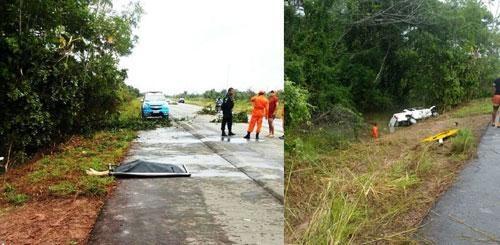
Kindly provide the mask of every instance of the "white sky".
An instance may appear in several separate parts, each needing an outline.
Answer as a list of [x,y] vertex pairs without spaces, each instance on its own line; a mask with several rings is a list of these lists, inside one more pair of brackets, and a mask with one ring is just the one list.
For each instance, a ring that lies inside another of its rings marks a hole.
[[[159,90],[169,95],[183,92],[201,92],[211,89],[221,90],[230,86],[240,90],[261,90],[282,89],[284,73],[283,14],[283,0],[217,0],[213,1],[199,0],[141,0],[140,2],[145,11],[136,33],[139,38],[138,42],[130,55],[121,59],[120,65],[128,70],[128,78],[126,82],[142,91]],[[120,8],[130,0],[113,0],[115,10]]]
[[500,1],[498,0],[484,0],[480,1],[483,2],[488,8],[493,15],[494,17],[498,17],[498,16],[500,9]]

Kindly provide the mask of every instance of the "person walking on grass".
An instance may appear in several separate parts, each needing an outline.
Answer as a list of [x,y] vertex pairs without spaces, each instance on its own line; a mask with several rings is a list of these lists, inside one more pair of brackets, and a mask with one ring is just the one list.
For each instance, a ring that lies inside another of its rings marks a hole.
[[497,114],[500,104],[500,78],[497,78],[493,83],[493,93],[492,102],[493,106],[492,119],[492,124],[493,128],[495,126],[500,127],[500,125],[496,125],[496,118]]
[[[227,93],[222,102],[221,109],[223,114],[221,126],[222,134],[222,136],[231,136],[235,135],[232,131],[232,125],[233,119],[232,112],[234,105],[234,96],[235,92],[233,88],[231,87],[230,86]],[[227,123],[228,134],[225,133],[225,129]]]
[[270,90],[270,95],[268,99],[269,103],[269,108],[267,117],[269,126],[269,135],[268,133],[267,137],[274,137],[274,124],[273,124],[275,117],[276,119],[276,114],[279,101],[279,100],[274,90]]
[[377,123],[373,122],[375,123],[372,123],[372,132],[371,130],[372,137],[374,140],[378,140],[379,136],[378,126]]
[[251,118],[248,129],[247,130],[247,135],[243,137],[246,139],[250,139],[250,135],[253,131],[256,126],[256,139],[259,139],[259,134],[261,130],[263,117],[266,117],[268,114],[268,109],[269,103],[266,97],[265,96],[265,92],[263,91],[259,91],[258,95],[255,96],[251,98],[251,102],[253,106],[253,108]]

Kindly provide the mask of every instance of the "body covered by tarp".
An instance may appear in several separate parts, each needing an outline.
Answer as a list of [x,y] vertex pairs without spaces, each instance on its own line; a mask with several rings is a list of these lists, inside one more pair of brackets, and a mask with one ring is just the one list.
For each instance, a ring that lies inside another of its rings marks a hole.
[[130,162],[123,164],[115,168],[110,170],[109,174],[114,176],[131,177],[188,177],[191,175],[188,171],[184,165],[178,166],[174,164],[160,163],[141,160],[135,160]]

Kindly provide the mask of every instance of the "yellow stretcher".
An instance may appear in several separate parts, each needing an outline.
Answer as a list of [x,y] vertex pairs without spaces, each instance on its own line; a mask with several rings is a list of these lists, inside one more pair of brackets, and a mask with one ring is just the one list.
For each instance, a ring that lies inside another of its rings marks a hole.
[[458,133],[459,130],[457,129],[451,129],[439,133],[435,135],[428,137],[422,140],[422,142],[430,142],[437,141],[441,139],[443,139],[454,136]]

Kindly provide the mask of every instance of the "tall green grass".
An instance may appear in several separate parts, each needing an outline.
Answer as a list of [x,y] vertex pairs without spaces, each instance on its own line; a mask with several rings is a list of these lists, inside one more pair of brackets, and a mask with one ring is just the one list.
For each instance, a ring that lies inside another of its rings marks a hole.
[[397,137],[391,142],[375,142],[365,139],[354,141],[340,130],[328,130],[317,128],[307,132],[296,131],[287,133],[285,170],[286,174],[285,185],[286,208],[285,213],[288,236],[294,238],[289,242],[304,244],[359,244],[364,242],[417,244],[412,235],[419,227],[410,220],[422,218],[435,196],[426,186],[437,181],[445,185],[454,176],[449,173],[457,166],[444,164],[439,158],[443,153],[464,155],[475,151],[475,139],[471,130],[465,128],[445,147],[434,144],[423,144],[409,145],[405,136]]
[[489,98],[482,98],[484,99],[480,99],[474,100],[463,106],[459,108],[452,113],[452,117],[459,118],[461,118],[473,116],[485,114],[488,114],[492,112],[492,106],[491,99]]
[[474,153],[474,151],[476,147],[476,140],[471,130],[466,128],[464,129],[460,129],[457,135],[451,139],[451,152],[454,154],[460,154],[465,156],[469,156]]

